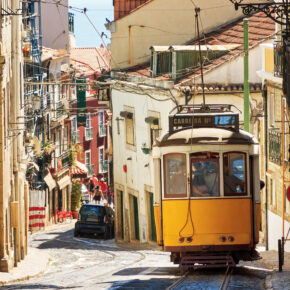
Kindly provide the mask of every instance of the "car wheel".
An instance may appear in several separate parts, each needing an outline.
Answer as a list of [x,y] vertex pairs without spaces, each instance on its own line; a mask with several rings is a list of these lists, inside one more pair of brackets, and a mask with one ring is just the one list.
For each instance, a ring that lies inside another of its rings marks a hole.
[[76,237],[80,236],[80,232],[75,230],[74,233],[74,237]]

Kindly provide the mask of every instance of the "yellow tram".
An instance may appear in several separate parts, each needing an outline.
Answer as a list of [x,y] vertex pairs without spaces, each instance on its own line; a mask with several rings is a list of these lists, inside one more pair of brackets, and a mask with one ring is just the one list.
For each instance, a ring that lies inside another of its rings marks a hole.
[[234,266],[241,260],[254,260],[259,258],[254,246],[258,243],[258,238],[260,223],[260,187],[259,164],[259,144],[253,135],[239,129],[239,113],[232,110],[233,106],[229,105],[208,105],[204,106],[190,105],[176,106],[169,116],[169,133],[159,139],[153,147],[155,185],[155,199],[154,210],[158,241],[165,251],[171,252],[171,261],[185,268],[194,267],[211,267]]

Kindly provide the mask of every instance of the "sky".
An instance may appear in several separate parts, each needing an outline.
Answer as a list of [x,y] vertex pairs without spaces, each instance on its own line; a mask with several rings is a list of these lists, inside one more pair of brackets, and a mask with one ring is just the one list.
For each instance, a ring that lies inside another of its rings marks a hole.
[[[105,29],[104,23],[106,23],[106,17],[111,21],[113,20],[113,6],[112,4],[113,0],[69,0],[69,6],[80,8],[87,8],[87,14],[101,35],[103,31],[107,36],[109,38],[102,37],[106,44],[110,43],[110,32]],[[75,27],[76,47],[99,47],[102,43],[102,41],[98,34],[83,13],[78,12],[70,10],[70,12],[75,13]]]

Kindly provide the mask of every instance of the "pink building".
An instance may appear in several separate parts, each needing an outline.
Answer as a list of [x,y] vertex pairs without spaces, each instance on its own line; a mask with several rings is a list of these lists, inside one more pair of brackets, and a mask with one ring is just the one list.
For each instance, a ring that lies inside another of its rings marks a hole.
[[[84,163],[88,169],[87,177],[90,177],[94,174],[100,177],[101,176],[108,178],[109,146],[109,139],[108,122],[111,114],[109,108],[109,103],[101,100],[100,96],[106,94],[108,89],[100,90],[94,82],[96,80],[101,76],[107,73],[110,69],[110,54],[105,48],[102,47],[98,48],[71,48],[71,64],[76,73],[75,75],[76,79],[81,78],[85,79],[86,83],[85,91],[86,103],[86,126],[78,126],[76,115],[72,116],[72,138],[75,144],[77,144],[79,148],[78,153],[78,161]],[[73,100],[74,98],[73,107],[77,108],[77,90],[74,88]]]

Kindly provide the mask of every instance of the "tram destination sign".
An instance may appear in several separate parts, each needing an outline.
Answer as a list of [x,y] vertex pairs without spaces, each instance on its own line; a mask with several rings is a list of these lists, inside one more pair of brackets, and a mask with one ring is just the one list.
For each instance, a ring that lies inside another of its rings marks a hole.
[[169,131],[172,132],[178,129],[189,127],[196,128],[231,128],[235,130],[239,130],[239,123],[238,114],[228,114],[226,115],[222,114],[210,115],[206,114],[202,115],[188,115],[179,115],[169,116]]

